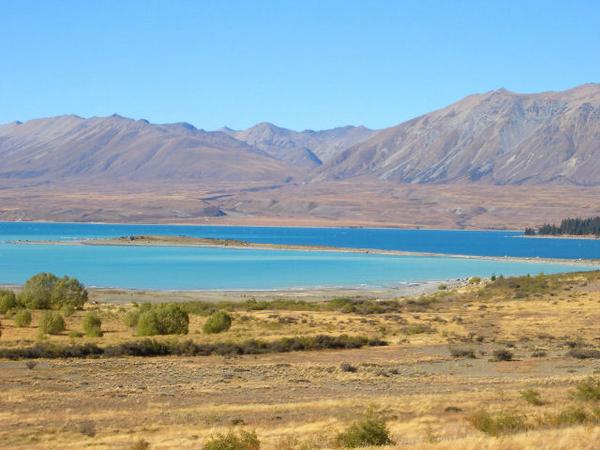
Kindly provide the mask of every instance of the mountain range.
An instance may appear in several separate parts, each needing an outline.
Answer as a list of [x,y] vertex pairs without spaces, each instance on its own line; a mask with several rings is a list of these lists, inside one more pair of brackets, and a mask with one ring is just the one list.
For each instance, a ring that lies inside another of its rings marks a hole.
[[[327,196],[329,202],[345,197],[348,185],[364,187],[383,195],[391,189],[413,186],[557,186],[588,188],[600,187],[600,84],[592,83],[561,92],[518,94],[502,89],[466,97],[446,107],[385,129],[371,130],[362,126],[349,126],[319,131],[294,131],[263,122],[244,130],[233,130],[227,127],[214,131],[198,129],[188,123],[158,124],[118,116],[84,118],[73,115],[52,117],[0,125],[0,189],[21,189],[15,195],[38,186],[59,194],[67,190],[88,189],[96,195],[110,190],[118,197],[120,187],[124,193],[159,190],[164,193],[176,188],[186,192],[213,192],[208,196],[201,194],[199,211],[218,211],[218,216],[250,215],[258,217],[278,203],[278,215],[313,215],[315,208],[295,208],[280,206],[309,195]],[[16,210],[0,211],[0,218],[29,218],[31,211],[16,202]],[[253,192],[251,213],[238,208],[249,200],[240,193]],[[354,205],[350,210],[356,211],[362,207]],[[344,212],[334,219],[343,220]]]

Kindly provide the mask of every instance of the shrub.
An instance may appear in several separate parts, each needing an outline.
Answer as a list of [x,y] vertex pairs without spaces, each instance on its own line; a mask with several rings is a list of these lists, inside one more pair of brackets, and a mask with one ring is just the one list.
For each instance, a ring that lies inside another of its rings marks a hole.
[[600,401],[600,378],[597,379],[590,376],[589,378],[579,383],[576,387],[576,389],[573,394],[574,398],[585,401]]
[[524,431],[530,428],[525,416],[515,413],[504,411],[493,415],[486,411],[482,410],[476,412],[467,418],[467,421],[478,430],[483,432],[492,436],[496,436]]
[[150,443],[144,439],[141,439],[137,441],[130,447],[130,450],[149,450],[150,448]]
[[202,344],[191,341],[167,341],[151,339],[146,339],[118,344],[102,348],[93,343],[62,345],[46,342],[40,342],[30,347],[20,347],[0,348],[0,358],[18,359],[23,358],[78,358],[101,355],[108,356],[173,356],[244,355],[274,353],[281,353],[295,351],[310,351],[326,349],[354,349],[366,346],[383,346],[388,345],[385,341],[358,336],[353,337],[345,335],[336,336],[319,335],[303,337],[285,338],[272,341],[264,341],[250,340],[239,343],[223,342],[211,344]]
[[75,309],[81,309],[88,299],[88,293],[84,286],[75,278],[65,276],[56,282],[52,290],[50,300],[51,306],[55,309],[59,309],[66,306]]
[[83,333],[79,331],[74,330],[69,332],[69,337],[72,338],[79,338],[83,337],[84,334]]
[[19,295],[19,302],[24,306],[30,309],[49,309],[51,305],[51,301],[52,291],[58,279],[55,275],[48,273],[40,273],[30,278],[24,285],[22,290]]
[[354,366],[349,363],[345,362],[344,362],[340,364],[340,370],[343,372],[354,373],[358,371],[357,367]]
[[83,323],[83,328],[86,336],[91,337],[102,337],[103,333],[101,327],[102,323],[100,318],[95,314],[89,311],[84,318]]
[[17,307],[17,300],[15,295],[13,291],[0,289],[0,314],[6,314],[10,310]]
[[26,309],[23,309],[18,311],[15,315],[14,319],[16,328],[17,327],[27,327],[31,324],[32,320],[32,316],[31,311],[30,311]]
[[[481,282],[481,278],[476,276],[470,278],[469,281],[470,284],[479,284]],[[496,280],[495,279],[495,275],[493,279],[492,281]]]
[[204,444],[202,448],[204,450],[260,450],[260,442],[255,432],[251,432],[242,430],[238,434],[233,431],[230,431],[226,434],[217,434],[209,438]]
[[455,357],[456,358],[461,357],[475,359],[476,357],[474,349],[466,347],[452,346],[449,349],[451,356]]
[[531,388],[520,392],[522,398],[530,404],[536,406],[541,406],[545,404],[546,403],[542,400],[540,392],[534,389]]
[[140,315],[140,311],[138,309],[134,309],[129,311],[125,314],[125,315],[123,320],[125,325],[131,328],[135,328],[137,326]]
[[52,311],[47,311],[42,314],[39,327],[40,334],[58,334],[65,330],[65,323],[63,318],[58,312]]
[[495,361],[511,361],[513,358],[513,353],[510,351],[506,349],[502,349],[500,350],[496,350],[493,352],[493,356]]
[[66,277],[60,278],[50,273],[40,273],[27,280],[19,296],[19,302],[24,306],[31,309],[60,309],[64,306],[68,306],[80,310],[88,298],[87,290],[84,287],[77,279],[65,276]]
[[439,285],[438,286],[438,290],[447,290],[448,288],[449,287],[445,284],[441,284]]
[[600,411],[596,410],[592,412],[589,412],[585,409],[579,406],[569,406],[556,414],[547,416],[540,422],[543,424],[548,424],[557,427],[570,426],[586,424],[598,425],[600,422]]
[[174,334],[187,334],[189,327],[189,314],[177,305],[173,304],[166,304],[153,307],[140,314],[136,327],[136,334],[140,336],[165,335]]
[[385,419],[380,416],[370,407],[366,413],[364,419],[353,423],[346,430],[339,433],[336,437],[336,443],[340,446],[347,448],[355,448],[371,446],[380,446],[393,444]]
[[227,312],[223,311],[217,311],[210,315],[204,325],[203,328],[204,333],[209,334],[220,333],[228,330],[231,326],[232,322],[232,318]]
[[73,315],[75,311],[75,309],[72,305],[68,304],[66,305],[65,305],[60,308],[61,314],[65,317],[69,317]]
[[410,324],[402,328],[402,330],[405,334],[410,335],[430,333],[433,333],[435,330],[430,326],[426,324],[417,323],[415,324]]
[[573,348],[567,352],[567,356],[569,356],[578,359],[600,359],[600,350],[593,349],[577,348]]

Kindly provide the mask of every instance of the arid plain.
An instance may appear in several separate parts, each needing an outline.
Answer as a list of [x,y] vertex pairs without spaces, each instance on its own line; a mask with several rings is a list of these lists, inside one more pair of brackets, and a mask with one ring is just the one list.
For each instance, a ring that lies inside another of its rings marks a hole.
[[[217,295],[203,298],[202,294],[91,290],[88,306],[67,318],[67,331],[46,341],[62,345],[92,343],[102,347],[139,340],[123,322],[124,316],[136,306],[131,302],[187,300],[190,313],[189,336],[156,338],[168,341],[189,339],[198,344],[241,343],[254,339],[273,342],[297,336],[337,335],[363,336],[384,341],[388,345],[346,349],[298,351],[240,355],[233,352],[201,356],[0,359],[1,413],[0,446],[15,448],[147,448],[199,448],[213,434],[234,429],[256,430],[263,449],[334,449],[336,434],[361,416],[370,405],[386,419],[394,445],[383,448],[480,449],[595,449],[600,438],[598,400],[577,395],[583,385],[599,388],[598,327],[600,320],[600,272],[481,281],[416,297],[378,298],[376,293],[363,292],[335,299],[336,292],[306,301],[294,293],[267,294],[220,303]],[[16,329],[11,318],[2,318],[2,349],[27,349],[36,342],[38,314],[34,313],[32,326]],[[230,331],[216,335],[204,335],[201,329],[211,305],[229,310],[234,319]],[[93,310],[103,319],[103,338],[74,338],[69,331],[80,330],[84,313]],[[481,417],[497,420],[495,428],[486,426]]]

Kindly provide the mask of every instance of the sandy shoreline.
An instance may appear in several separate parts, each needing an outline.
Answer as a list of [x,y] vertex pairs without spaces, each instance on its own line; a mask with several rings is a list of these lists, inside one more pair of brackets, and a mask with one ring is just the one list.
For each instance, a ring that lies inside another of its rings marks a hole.
[[241,250],[305,251],[320,252],[329,252],[418,257],[437,257],[529,263],[554,263],[577,266],[600,266],[600,259],[579,259],[575,260],[569,259],[532,257],[486,256],[405,251],[397,250],[387,250],[367,248],[356,248],[325,246],[256,243],[224,239],[194,238],[183,236],[134,236],[133,241],[128,237],[97,239],[88,239],[69,241],[11,241],[16,245],[79,245],[102,246],[131,246],[154,247],[189,247],[212,248],[223,248]]

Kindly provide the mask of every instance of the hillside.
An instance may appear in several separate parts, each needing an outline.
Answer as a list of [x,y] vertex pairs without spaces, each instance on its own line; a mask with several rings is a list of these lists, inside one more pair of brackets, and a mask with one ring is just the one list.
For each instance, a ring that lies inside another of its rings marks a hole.
[[536,94],[516,94],[503,89],[483,94],[469,96],[445,108],[378,132],[362,143],[347,149],[322,169],[322,176],[337,178],[367,176],[398,183],[445,183],[540,184],[600,185],[600,84],[588,84],[567,91]]

